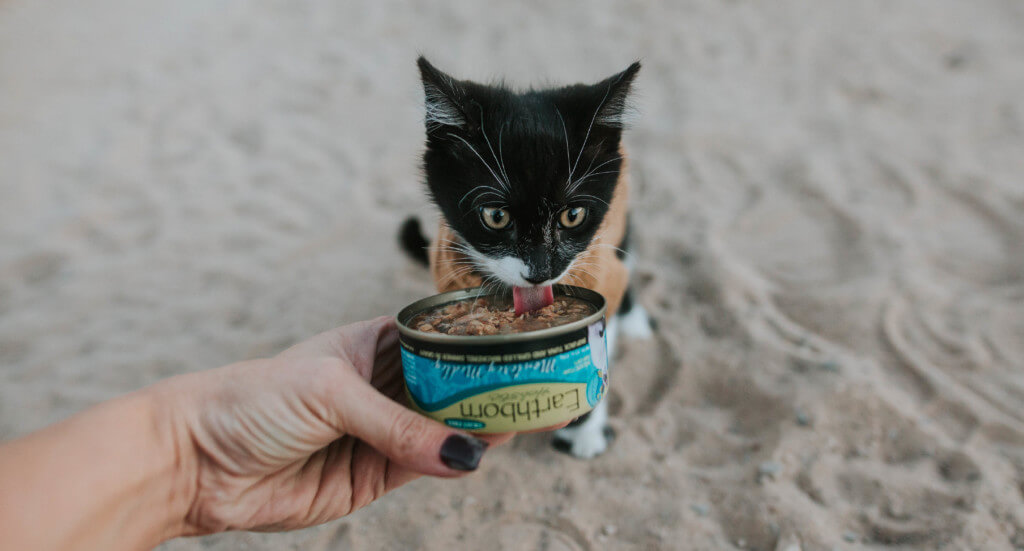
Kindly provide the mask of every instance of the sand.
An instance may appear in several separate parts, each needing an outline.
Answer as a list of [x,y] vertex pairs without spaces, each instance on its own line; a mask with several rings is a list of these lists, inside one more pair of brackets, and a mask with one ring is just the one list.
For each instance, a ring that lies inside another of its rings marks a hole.
[[661,325],[654,341],[627,343],[612,370],[611,410],[618,439],[606,455],[587,463],[550,451],[547,435],[530,435],[489,453],[478,473],[459,481],[421,480],[347,519],[288,535],[232,534],[168,543],[163,549],[509,549],[1024,549],[1024,27],[1024,5],[1012,1],[459,3],[228,1],[8,0],[0,5],[0,439],[11,438],[163,377],[269,354],[322,329],[396,310],[432,291],[426,272],[399,254],[394,231],[407,213],[433,214],[424,204],[416,162],[422,143],[420,95],[413,60],[419,51],[456,75],[537,83],[599,80],[641,57],[636,120],[627,140],[633,160],[639,298]]

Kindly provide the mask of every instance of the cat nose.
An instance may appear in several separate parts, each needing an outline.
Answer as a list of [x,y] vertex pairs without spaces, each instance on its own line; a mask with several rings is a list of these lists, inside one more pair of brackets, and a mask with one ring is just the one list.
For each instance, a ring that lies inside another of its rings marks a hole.
[[539,277],[534,276],[524,276],[524,279],[528,282],[535,285],[539,284],[547,280],[548,278],[543,276]]

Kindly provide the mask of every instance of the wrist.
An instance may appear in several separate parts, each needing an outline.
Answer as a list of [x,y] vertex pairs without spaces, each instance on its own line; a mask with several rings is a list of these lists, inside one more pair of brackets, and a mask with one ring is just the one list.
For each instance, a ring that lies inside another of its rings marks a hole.
[[189,473],[195,471],[193,456],[183,444],[182,425],[176,421],[163,390],[153,387],[102,403],[69,419],[0,447],[0,521],[0,533],[12,548],[45,549],[138,549],[154,547],[165,540],[184,533],[185,519],[193,493]]
[[188,385],[192,376],[188,375],[167,380],[140,391],[150,405],[152,420],[154,449],[158,451],[155,459],[161,466],[161,483],[158,491],[166,501],[165,517],[161,521],[161,541],[196,533],[189,528],[188,517],[198,491],[198,455],[193,441],[189,422],[190,402],[194,397]]

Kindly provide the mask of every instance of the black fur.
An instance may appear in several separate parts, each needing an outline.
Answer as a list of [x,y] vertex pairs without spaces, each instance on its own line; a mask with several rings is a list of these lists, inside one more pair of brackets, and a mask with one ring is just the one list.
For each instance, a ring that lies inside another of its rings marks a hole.
[[399,234],[399,240],[402,247],[410,257],[425,266],[429,264],[427,252],[428,243],[422,233],[419,221],[416,217],[409,217],[402,224]]
[[[557,451],[572,455],[572,442],[564,438],[560,437],[556,434],[555,438],[552,441],[552,447]],[[609,425],[603,426],[602,433],[609,444],[615,440],[616,436],[616,431]],[[568,426],[572,427],[582,423],[582,420],[578,423],[575,421]],[[584,420],[586,416],[579,418]]]
[[[504,284],[514,284],[510,277],[540,282],[559,276],[590,243],[606,213],[618,179],[623,114],[631,84],[640,67],[638,62],[616,75],[592,85],[579,84],[549,89],[516,92],[503,85],[490,86],[451,78],[421,57],[418,62],[426,96],[427,134],[424,168],[429,193],[448,223],[474,251],[492,260],[510,257],[523,261],[528,272],[511,276],[495,274]],[[480,213],[484,207],[507,209],[512,221],[507,227],[496,231],[486,225]],[[561,212],[577,207],[588,209],[581,225],[569,228],[559,223]],[[414,250],[421,249],[418,241],[413,240]]]
[[591,412],[588,412],[570,422],[567,426],[572,427],[578,426],[584,423],[589,417]]
[[618,315],[624,315],[630,312],[634,305],[633,291],[631,286],[626,289],[621,301],[619,308],[617,312]]
[[624,260],[631,247],[632,227],[630,222],[631,218],[628,217],[625,231],[622,239],[616,251],[616,255],[619,260]]

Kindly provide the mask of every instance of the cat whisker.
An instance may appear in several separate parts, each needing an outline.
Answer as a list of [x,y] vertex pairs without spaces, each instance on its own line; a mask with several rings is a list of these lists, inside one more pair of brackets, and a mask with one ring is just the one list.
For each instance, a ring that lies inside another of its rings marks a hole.
[[593,195],[587,194],[576,194],[570,199],[575,199],[580,198],[589,199],[603,204],[610,207],[610,205],[608,202]]
[[577,267],[574,275],[582,280],[582,276],[586,276],[593,279],[594,281],[598,281],[599,279],[595,274],[586,269],[582,267]]
[[501,280],[495,275],[491,274],[485,281],[484,286],[488,291],[488,293],[496,293],[500,290],[501,286]]
[[443,243],[443,246],[448,249],[449,249],[470,255],[472,250],[467,246],[462,244],[454,243]]
[[[458,259],[450,261],[451,264],[456,265],[475,265],[475,263],[472,259],[466,258],[458,258]],[[457,251],[460,252],[462,251]]]
[[440,240],[450,246],[464,249],[468,249],[470,248],[467,243],[455,241],[448,239],[444,238]]
[[618,252],[620,252],[625,255],[631,255],[631,253],[626,250],[608,243],[594,243],[593,246],[598,247],[609,248]]
[[508,202],[505,195],[499,193],[493,192],[486,192],[479,195],[474,199],[473,204],[474,210],[469,212],[471,213],[474,212],[476,207],[480,206],[481,203],[484,203],[483,198],[492,195],[497,196],[502,204],[504,204]]
[[[483,107],[479,105],[481,122],[480,129],[483,135],[494,160],[500,172],[504,178],[504,182],[509,190],[511,187],[508,177],[493,148],[484,128],[483,117]],[[499,132],[499,138],[501,133]]]
[[572,182],[567,187],[568,191],[565,193],[569,194],[573,191],[578,188],[581,183],[594,176],[606,174],[611,174],[619,172],[618,170],[614,170],[601,172],[595,172],[598,170],[608,164],[616,161],[620,161],[624,158],[621,154],[612,158],[606,160]]
[[594,177],[606,174],[618,174],[619,170],[613,170],[611,171],[605,171],[597,173],[585,175],[581,177],[568,186],[565,195],[571,195],[590,179]]
[[620,172],[617,170],[609,170],[607,171],[595,172],[586,174],[574,182],[573,183],[574,186],[578,186],[582,182],[586,181],[587,179],[602,175],[609,174],[617,174]]
[[[589,137],[590,131],[593,125],[594,119],[592,118],[591,125],[581,148],[575,164],[571,163],[570,158],[570,151],[569,140],[565,123],[564,118],[558,109],[554,108],[558,116],[562,125],[566,143],[567,165],[569,165],[569,174],[566,185],[567,190],[566,195],[570,195],[574,191],[588,178],[594,176],[607,173],[608,172],[597,173],[593,172],[604,166],[611,162],[622,159],[623,155],[618,155],[601,163],[596,167],[592,167],[596,157],[589,164],[584,175],[573,181],[575,170]],[[602,140],[598,145],[603,144],[605,140]],[[597,111],[594,112],[596,117]],[[605,100],[602,100],[602,105]],[[605,98],[607,98],[607,92]]]
[[480,291],[477,295],[478,297],[485,294],[496,294],[500,289],[500,281],[497,276],[493,274],[489,274],[481,281]]
[[499,178],[497,174],[478,152],[467,140],[456,134],[452,133],[448,133],[448,135],[460,140],[468,147],[487,169],[498,183],[504,188],[506,193],[511,193],[510,188]]
[[499,158],[500,164],[504,173],[506,177],[506,181],[508,181],[507,171],[505,169],[505,165],[503,155],[502,139],[503,131],[508,124],[507,122],[502,125],[499,131]]
[[571,274],[572,279],[573,277],[574,285],[576,286],[585,288],[585,282],[579,276],[575,274]]
[[555,110],[561,122],[563,129],[563,133],[565,137],[566,145],[567,167],[570,170],[567,178],[567,187],[569,186],[573,175],[573,169],[570,157],[570,150],[569,139],[564,119],[558,108],[556,106]]
[[565,291],[567,296],[574,297],[575,297],[574,290],[570,288],[566,288]]
[[587,143],[588,139],[597,116],[601,109],[603,108],[604,104],[608,97],[612,88],[610,84],[604,96],[598,106],[595,110],[591,120],[584,140],[570,174],[574,173]]
[[582,264],[586,264],[585,262],[581,262],[582,257],[578,256],[572,260],[569,265],[565,272],[568,276],[573,277],[579,282],[579,278],[572,272],[576,267]]
[[595,235],[591,240],[589,245],[588,246],[588,250],[591,245],[593,245],[598,244],[601,240],[608,232],[608,230],[605,230]]
[[476,294],[474,296],[475,299],[478,299],[482,296],[489,293],[488,281],[495,276],[492,274],[487,274],[482,278],[481,283]]
[[[591,158],[591,162],[589,163],[585,173],[590,173],[593,166],[593,163],[596,161],[597,157],[595,156]],[[601,144],[602,146],[605,141],[606,140],[601,140],[596,147],[599,151],[601,146]]]
[[460,277],[465,274],[470,273],[477,267],[475,266],[464,266],[456,270],[450,272],[439,282],[443,285]]
[[570,273],[574,270],[578,268],[583,271],[589,275],[594,276],[582,268],[586,266],[594,267],[595,269],[600,267],[597,263],[588,261],[582,259],[585,257],[577,257],[570,265],[568,271]]
[[472,194],[478,190],[482,189],[487,190],[491,190],[477,196],[474,200],[474,204],[482,197],[489,195],[496,195],[500,198],[504,197],[500,190],[489,185],[481,185],[473,188],[466,193],[459,201],[458,206],[461,208],[465,200]]
[[592,171],[598,170],[607,164],[617,161],[624,160],[625,156],[621,154],[618,154],[613,156],[594,167],[593,167]]
[[468,217],[473,215],[477,212],[475,208],[470,210],[465,211],[463,215],[459,218],[460,221],[463,220]]
[[461,276],[469,272],[467,270],[460,272],[453,272],[447,275],[439,281],[439,285],[443,287],[445,285],[456,280]]
[[[474,260],[470,258],[463,259],[458,259],[452,263],[457,266],[466,265],[470,265],[475,267],[479,267],[478,263]],[[469,255],[464,252],[466,251],[456,250],[456,252],[468,257]]]
[[473,253],[469,249],[454,247],[445,244],[445,249],[453,251],[465,258],[458,258],[450,262],[455,266],[468,265],[479,268],[479,263],[473,257]]
[[480,268],[474,262],[470,261],[459,261],[457,262],[450,262],[451,266],[458,268],[462,268],[475,269]]
[[578,268],[579,271],[588,276],[596,280],[598,279],[595,275],[588,271],[584,269],[580,268]]
[[[503,132],[505,128],[507,123],[501,125],[499,132],[499,144],[498,153],[496,160],[499,166],[507,184],[511,187],[511,183],[507,173],[506,166],[504,162],[503,155],[503,149],[502,144]],[[493,150],[492,153],[493,156]]]
[[573,265],[574,269],[576,268],[589,267],[596,268],[594,269],[600,268],[600,265],[596,263],[592,262],[579,262]]

